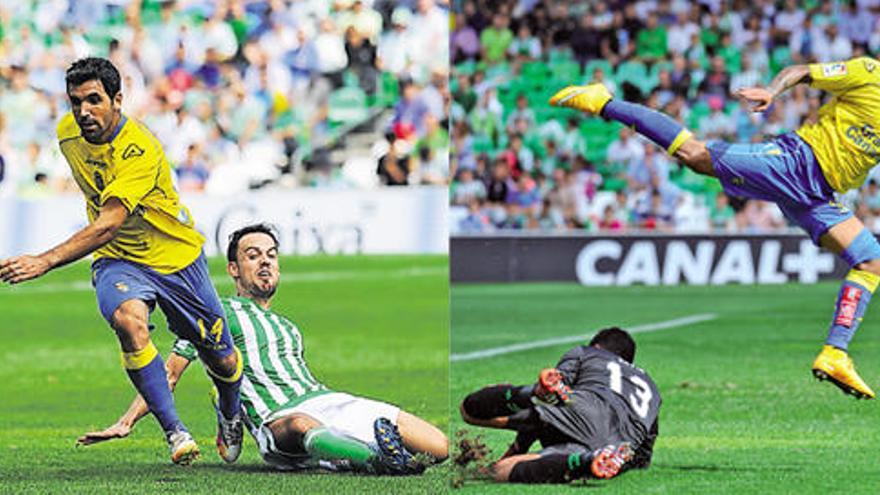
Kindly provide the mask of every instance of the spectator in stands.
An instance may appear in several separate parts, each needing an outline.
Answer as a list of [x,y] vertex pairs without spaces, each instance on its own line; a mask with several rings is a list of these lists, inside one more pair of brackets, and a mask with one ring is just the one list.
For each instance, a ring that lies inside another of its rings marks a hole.
[[710,71],[701,82],[698,89],[702,98],[708,103],[708,99],[713,96],[720,98],[723,105],[726,100],[730,86],[730,75],[727,71],[724,59],[718,55],[712,58]]
[[525,94],[519,93],[516,98],[516,107],[508,116],[506,126],[507,132],[513,132],[515,129],[515,123],[519,120],[523,121],[528,128],[532,128],[537,125],[534,112],[529,106],[529,104]]
[[197,144],[190,144],[187,149],[186,156],[184,160],[175,168],[175,174],[177,178],[177,186],[180,191],[185,193],[202,192],[205,188],[210,172],[201,155],[200,149]]
[[710,115],[700,119],[699,124],[700,133],[707,139],[711,139],[730,140],[736,135],[736,124],[732,117],[724,113],[725,107],[723,98],[713,95],[708,98],[708,105],[711,111]]
[[393,133],[386,134],[386,140],[389,144],[387,152],[381,156],[378,162],[377,173],[382,184],[389,186],[403,186],[408,184],[409,175],[411,171],[410,145],[403,139]]
[[642,191],[636,204],[635,211],[638,226],[644,229],[665,231],[671,229],[673,225],[673,210],[664,202],[660,191],[655,189]]
[[622,127],[618,132],[618,138],[610,143],[607,149],[606,156],[607,161],[611,163],[616,163],[629,166],[632,162],[643,160],[645,147],[635,136],[633,130],[627,127]]
[[734,211],[730,204],[729,199],[726,194],[722,192],[717,192],[710,210],[710,227],[715,230],[720,231],[728,231],[734,229],[735,225],[734,215]]
[[483,60],[489,63],[496,63],[505,58],[508,49],[513,41],[513,35],[508,27],[509,23],[508,17],[502,13],[498,13],[493,16],[492,26],[484,30],[480,35],[481,48]]
[[648,61],[652,61],[664,57],[667,52],[667,32],[665,27],[659,24],[658,18],[656,13],[652,13],[648,16],[645,28],[639,31],[636,37],[636,55],[643,60]]
[[486,199],[486,187],[481,181],[474,179],[474,170],[464,169],[459,173],[459,178],[452,188],[452,205],[466,206],[471,204],[472,200],[481,200]]
[[466,14],[456,17],[456,28],[451,35],[450,42],[451,54],[453,63],[459,63],[466,60],[475,60],[480,55],[481,43],[477,31],[468,21]]
[[[371,43],[370,38],[356,29],[355,25],[351,25],[346,29],[345,36],[345,50],[348,62],[347,69],[351,71],[357,78],[359,86],[368,96],[376,93],[376,80],[378,75],[376,68],[376,47]],[[362,4],[358,0],[355,5]]]
[[522,23],[517,31],[517,36],[513,39],[508,48],[508,54],[513,58],[522,58],[530,60],[536,60],[541,58],[542,52],[541,44],[537,37],[533,36],[528,24]]

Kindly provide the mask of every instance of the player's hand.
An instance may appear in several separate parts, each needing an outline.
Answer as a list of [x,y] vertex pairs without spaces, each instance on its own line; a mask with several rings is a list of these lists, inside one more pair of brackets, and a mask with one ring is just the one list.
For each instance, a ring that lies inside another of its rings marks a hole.
[[757,112],[761,112],[767,109],[772,102],[774,97],[772,93],[765,88],[760,87],[741,88],[734,94],[739,98],[744,99],[750,103],[753,103],[752,111]]
[[114,439],[127,437],[131,430],[131,426],[125,424],[117,423],[102,431],[88,432],[81,436],[76,441],[76,446],[86,446],[105,441]]
[[15,284],[40,277],[48,271],[51,267],[49,262],[42,257],[36,256],[23,255],[6,259],[0,262],[0,281],[11,284]]

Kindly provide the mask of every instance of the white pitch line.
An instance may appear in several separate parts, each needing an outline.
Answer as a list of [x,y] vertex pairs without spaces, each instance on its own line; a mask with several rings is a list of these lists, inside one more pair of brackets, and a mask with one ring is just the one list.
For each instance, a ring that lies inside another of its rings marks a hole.
[[[466,353],[450,354],[450,361],[465,361],[481,359],[517,352],[585,341],[589,335],[575,335],[548,339],[532,342],[508,345]],[[642,333],[684,326],[716,319],[718,314],[708,313],[706,314],[698,314],[666,321],[645,324],[630,327],[626,329],[629,333]]]
[[[445,266],[430,266],[426,267],[413,267],[391,270],[349,270],[281,273],[280,285],[343,280],[388,279],[433,276],[444,274],[449,271]],[[77,281],[49,283],[38,285],[26,285],[16,286],[7,291],[0,285],[0,297],[7,295],[44,293],[94,291],[90,282],[86,280],[75,280]],[[211,280],[215,285],[220,286],[232,285],[233,281],[228,276],[212,276]]]

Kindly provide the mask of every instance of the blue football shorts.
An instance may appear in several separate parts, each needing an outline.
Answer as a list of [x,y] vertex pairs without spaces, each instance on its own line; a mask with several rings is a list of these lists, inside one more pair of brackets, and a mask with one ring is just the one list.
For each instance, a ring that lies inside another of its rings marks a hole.
[[764,200],[776,203],[788,219],[802,227],[810,236],[814,243],[818,245],[820,237],[833,226],[853,216],[853,212],[835,200],[832,188],[827,182],[810,146],[795,133],[786,133],[767,142],[754,144],[733,144],[717,141],[706,143],[717,176],[727,194],[735,197]]
[[224,357],[234,352],[233,342],[219,298],[209,276],[206,260],[203,253],[193,263],[175,273],[161,274],[146,266],[126,260],[103,258],[96,260],[92,266],[92,282],[95,289],[99,308],[103,317],[112,325],[114,312],[123,302],[133,299],[143,300],[152,311],[157,305],[165,315],[169,329],[180,338],[190,341],[198,348],[200,355]]

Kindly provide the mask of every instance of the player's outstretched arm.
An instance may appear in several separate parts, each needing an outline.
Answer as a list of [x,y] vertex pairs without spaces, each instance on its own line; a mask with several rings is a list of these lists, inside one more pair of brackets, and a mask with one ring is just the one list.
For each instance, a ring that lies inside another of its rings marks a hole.
[[102,207],[96,220],[59,245],[37,256],[25,255],[9,258],[0,262],[0,281],[11,284],[15,284],[40,277],[48,271],[84,257],[113,239],[119,229],[127,218],[129,213],[121,201],[115,198],[110,198]]
[[[86,446],[114,439],[127,437],[137,422],[149,413],[148,407],[141,395],[137,395],[125,413],[112,425],[104,430],[89,432],[79,437],[76,442],[76,446]],[[172,353],[166,361],[166,372],[170,388],[173,391],[178,381],[190,363],[188,359]]]
[[752,87],[739,89],[735,94],[736,96],[754,104],[752,110],[756,112],[760,112],[766,110],[775,98],[797,84],[810,82],[810,70],[808,65],[793,65],[781,70],[766,88],[762,87]]

